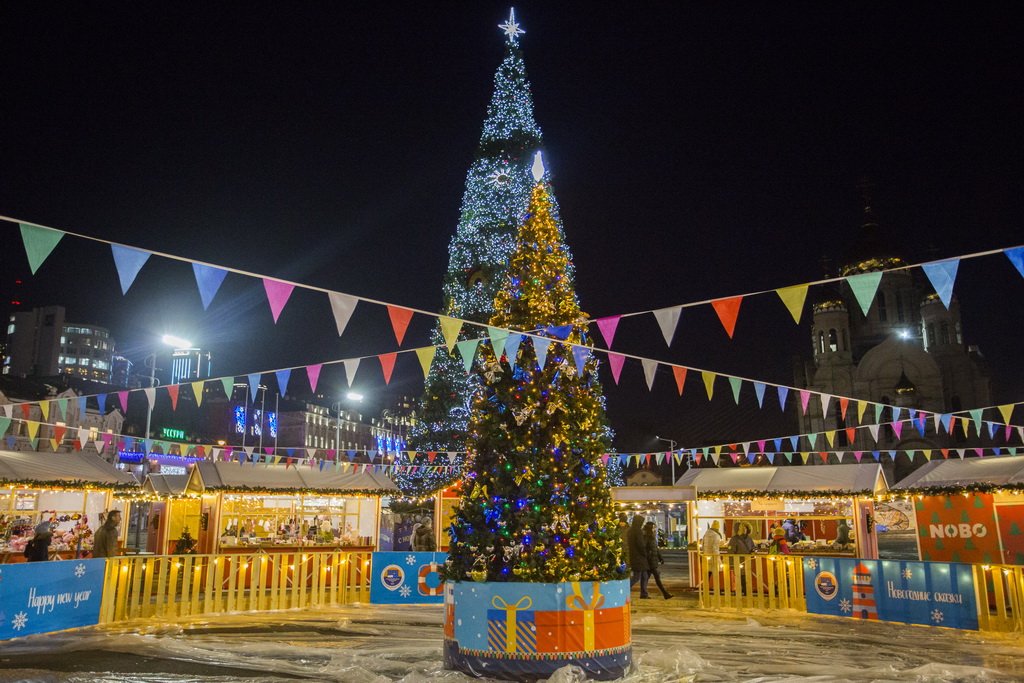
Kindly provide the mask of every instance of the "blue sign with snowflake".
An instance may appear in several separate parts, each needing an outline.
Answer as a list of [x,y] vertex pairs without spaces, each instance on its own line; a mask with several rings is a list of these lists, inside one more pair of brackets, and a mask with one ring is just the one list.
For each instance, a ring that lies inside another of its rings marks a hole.
[[442,604],[444,584],[439,573],[447,558],[447,553],[435,552],[409,552],[372,552],[370,603],[375,604]]
[[841,558],[816,558],[804,557],[803,562],[804,586],[808,613],[973,630],[978,630],[978,618],[974,579],[971,565],[955,563],[864,560]]
[[33,634],[52,632],[97,624],[99,620],[106,564],[104,559],[56,561],[4,565],[0,567],[0,641]]

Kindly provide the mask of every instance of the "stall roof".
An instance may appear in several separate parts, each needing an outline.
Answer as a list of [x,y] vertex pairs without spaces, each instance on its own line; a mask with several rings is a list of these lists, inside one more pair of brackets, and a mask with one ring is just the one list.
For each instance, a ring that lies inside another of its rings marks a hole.
[[773,467],[691,468],[677,482],[676,486],[694,486],[698,492],[705,491],[765,493],[799,492],[860,493],[867,491],[878,494],[888,489],[880,464],[865,464]]
[[189,475],[151,474],[147,476],[142,488],[147,492],[167,496],[180,496],[185,492],[189,479]]
[[977,485],[1007,486],[1024,484],[1024,458],[1004,457],[992,458],[973,458],[962,460],[934,460],[927,463],[893,486],[893,490],[920,489],[958,487]]
[[363,472],[353,473],[342,473],[333,469],[322,471],[314,468],[276,465],[264,466],[239,465],[233,462],[217,462],[204,461],[196,463],[190,476],[188,486],[189,490],[266,490],[284,493],[307,490],[320,490],[336,492],[347,491],[359,492],[378,491],[382,494],[398,490],[397,486],[388,478],[380,474]]
[[0,480],[22,483],[38,482],[53,485],[62,481],[70,482],[79,481],[94,484],[107,484],[114,486],[138,485],[136,479],[129,473],[118,469],[97,455],[90,453],[77,452],[59,453],[42,453],[31,451],[0,451]]

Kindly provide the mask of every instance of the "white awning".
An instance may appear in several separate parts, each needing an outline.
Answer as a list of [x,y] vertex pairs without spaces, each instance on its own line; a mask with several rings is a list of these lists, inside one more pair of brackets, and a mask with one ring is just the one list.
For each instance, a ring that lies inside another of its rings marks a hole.
[[119,470],[96,454],[80,452],[54,453],[43,453],[32,451],[0,451],[0,480],[27,484],[33,482],[50,483],[62,481],[71,482],[78,481],[96,484],[123,485],[138,485],[136,479],[128,472]]
[[996,486],[1003,485],[1024,484],[1024,458],[1016,457],[988,457],[982,458],[939,460],[930,461],[893,486],[893,490],[939,488],[965,486],[972,484],[988,484]]
[[690,468],[678,481],[676,486],[694,486],[698,491],[749,492],[752,497],[766,493],[779,493],[787,491],[860,494],[866,491],[874,494],[887,491],[887,484],[880,464],[866,464],[774,467],[700,468]]
[[388,478],[380,474],[364,472],[342,472],[325,468],[323,472],[316,468],[275,465],[264,466],[221,461],[215,462],[203,461],[195,464],[191,474],[189,490],[234,490],[257,489],[278,490],[282,493],[310,490],[341,491],[379,491],[382,496],[398,491],[398,487]]

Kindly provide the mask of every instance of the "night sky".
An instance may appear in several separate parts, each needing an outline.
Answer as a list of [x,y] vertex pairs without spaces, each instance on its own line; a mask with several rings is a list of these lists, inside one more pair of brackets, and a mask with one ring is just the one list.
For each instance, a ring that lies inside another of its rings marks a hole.
[[[823,278],[822,256],[842,260],[861,221],[860,178],[870,176],[876,213],[911,263],[1023,245],[1020,22],[996,8],[962,4],[828,4],[536,3],[518,3],[522,47],[585,311],[597,318],[792,285]],[[435,312],[464,186],[504,48],[500,30],[509,6],[495,3],[19,3],[7,6],[0,26],[0,215],[126,244]],[[297,291],[275,327],[259,282],[232,275],[204,313],[189,266],[153,258],[123,298],[107,246],[66,238],[34,277],[30,276],[16,224],[0,222],[0,291],[7,311],[56,304],[67,306],[69,321],[106,325],[132,361],[158,349],[157,337],[171,331],[213,351],[217,377],[397,350],[384,309],[363,304],[340,341],[324,295]],[[770,382],[792,384],[792,355],[810,353],[808,310],[798,327],[773,294],[746,300],[732,341],[707,306],[684,310],[674,345],[666,349],[652,315],[621,323],[615,349]],[[724,382],[709,407],[696,377],[680,400],[666,370],[648,393],[639,364],[627,364],[620,388],[604,377],[620,451],[653,450],[655,433],[691,446],[793,434],[778,416],[752,418],[752,391],[738,411]],[[963,262],[957,284],[967,343],[978,344],[992,366],[996,403],[1022,400],[1021,331],[1024,327],[1024,279],[999,255]],[[382,404],[389,393],[420,394],[422,376],[412,355],[401,357],[389,388],[370,364],[355,383]],[[417,315],[402,348],[426,345],[432,321]],[[322,388],[341,385],[341,374],[325,371]]]

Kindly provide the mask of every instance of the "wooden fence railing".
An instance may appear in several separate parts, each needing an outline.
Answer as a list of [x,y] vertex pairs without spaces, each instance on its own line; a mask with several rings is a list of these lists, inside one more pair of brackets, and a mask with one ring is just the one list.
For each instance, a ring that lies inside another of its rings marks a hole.
[[141,617],[173,617],[239,611],[277,610],[322,605],[369,601],[370,552],[317,551],[286,553],[268,553],[262,550],[249,554],[178,555],[154,556],[122,556],[108,559],[100,621],[106,623]]
[[[787,609],[806,610],[802,561],[799,556],[728,555],[699,555],[699,593],[702,607],[742,609]],[[1024,567],[1009,565],[975,565],[973,569],[980,630],[1024,632]]]

